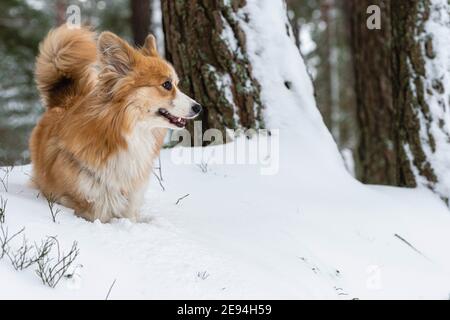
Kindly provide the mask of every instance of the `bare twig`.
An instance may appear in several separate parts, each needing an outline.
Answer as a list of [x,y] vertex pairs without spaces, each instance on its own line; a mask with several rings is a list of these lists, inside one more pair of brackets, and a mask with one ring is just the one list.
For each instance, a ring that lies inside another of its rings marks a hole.
[[106,296],[105,300],[108,300],[112,290],[115,284],[117,279],[114,279],[114,280],[111,285]]
[[159,175],[153,170],[153,174],[157,179],[159,183],[159,184],[163,191],[165,191],[165,188],[162,182],[163,181]]
[[177,200],[175,204],[178,205],[180,202],[181,201],[191,195],[189,194],[187,194]]
[[2,223],[1,225],[0,223],[0,258],[1,260],[4,256],[9,254],[10,250],[9,243],[18,236],[24,232],[25,228],[23,228],[14,234],[10,235],[9,236],[9,231],[7,227]]
[[[69,270],[75,260],[79,254],[79,250],[77,246],[77,242],[73,242],[71,250],[66,254],[62,253],[59,242],[56,237],[47,237],[45,241],[41,241],[41,245],[35,244],[30,246],[24,234],[25,228],[11,235],[10,235],[7,227],[2,223],[0,226],[0,259],[7,256],[15,270],[23,270],[37,263],[36,274],[40,277],[43,283],[53,288],[58,284],[61,279],[66,276],[71,276],[74,274],[69,274]],[[21,234],[23,235],[22,245],[16,250],[11,249],[10,243]],[[54,248],[56,248],[56,258],[50,256]]]
[[51,195],[51,196],[47,198],[47,201],[50,212],[51,214],[52,220],[55,224],[57,222],[56,219],[58,215],[61,211],[62,210],[56,207],[55,208],[56,203],[56,199]]
[[[18,232],[10,236],[7,228],[2,223],[0,226],[0,259],[7,256],[15,270],[21,270],[25,269],[29,267],[37,261],[38,256],[31,257],[31,252],[35,249],[33,246],[29,246],[28,242],[24,233],[25,228],[23,228]],[[16,250],[12,250],[9,244],[12,240],[19,236],[22,233],[23,237],[22,245]]]
[[28,242],[24,234],[23,237],[23,241],[21,247],[13,252],[14,251],[8,250],[6,253],[12,265],[15,270],[23,270],[29,267],[37,261],[37,256],[31,257],[30,255],[33,249],[33,247],[28,245]]
[[0,224],[4,223],[5,221],[6,209],[7,203],[7,199],[4,199],[1,195],[0,198]]
[[48,238],[44,241],[41,241],[41,243],[39,246],[36,242],[35,244],[36,256],[36,261],[42,260],[46,257],[48,256],[48,255],[51,251],[54,244],[53,239],[55,237],[46,237]]
[[424,255],[421,251],[416,248],[409,242],[401,236],[397,234],[394,234],[394,236],[403,242],[409,247],[417,253],[419,254],[428,260],[430,259]]

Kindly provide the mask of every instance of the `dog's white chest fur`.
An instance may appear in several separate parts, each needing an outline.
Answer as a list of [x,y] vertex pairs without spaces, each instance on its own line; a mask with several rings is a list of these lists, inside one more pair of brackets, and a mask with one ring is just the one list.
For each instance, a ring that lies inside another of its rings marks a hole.
[[128,149],[123,149],[109,159],[104,167],[95,173],[95,177],[84,174],[80,182],[80,190],[85,196],[88,201],[93,204],[96,215],[95,219],[102,221],[107,221],[113,218],[129,218],[134,220],[138,217],[138,213],[148,182],[152,167],[152,162],[156,154],[155,145],[155,139],[150,128],[138,124],[131,134],[127,138]]

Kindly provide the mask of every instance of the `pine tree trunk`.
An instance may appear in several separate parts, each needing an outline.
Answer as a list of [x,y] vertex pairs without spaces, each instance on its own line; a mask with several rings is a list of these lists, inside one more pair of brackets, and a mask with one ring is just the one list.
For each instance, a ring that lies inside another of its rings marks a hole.
[[393,22],[393,64],[397,79],[394,83],[394,103],[398,109],[399,141],[398,140],[400,165],[399,176],[401,185],[409,186],[424,185],[434,190],[447,202],[450,195],[450,178],[449,174],[450,164],[450,81],[450,64],[447,45],[450,32],[450,6],[447,0],[412,0],[407,3],[400,1],[393,2],[392,18]]
[[131,18],[131,23],[134,41],[136,46],[142,46],[144,43],[147,36],[150,32],[151,16],[151,11],[150,0],[130,0],[131,10],[132,15]]
[[[360,138],[356,155],[356,169],[358,178],[365,183],[397,185],[397,165],[396,144],[395,112],[392,89],[391,44],[390,0],[348,0],[351,23],[352,47],[354,63],[357,104],[357,114],[360,131]],[[382,30],[369,30],[366,23],[368,18],[367,9],[372,3],[381,7]]]
[[365,23],[367,6],[375,2],[364,0],[352,0],[353,28],[352,32],[359,120],[361,128],[361,138],[359,150],[360,160],[360,176],[363,182],[387,184],[411,187],[419,185],[428,187],[440,195],[447,203],[450,195],[450,58],[447,45],[450,32],[450,6],[447,0],[374,1],[383,8],[383,31],[367,30]]
[[[253,71],[246,52],[246,37],[240,26],[236,12],[246,4],[246,0],[233,0],[224,2],[223,0],[162,0],[163,24],[166,37],[166,58],[173,63],[182,80],[180,84],[181,89],[203,105],[204,111],[202,115],[202,129],[216,128],[225,133],[225,128],[258,128],[263,127],[262,112],[262,105],[260,97],[260,87],[253,75]],[[193,131],[192,124],[189,129]]]
[[[418,165],[423,167],[422,173],[434,181],[437,180],[431,168],[427,165],[423,166],[426,163],[426,157],[421,147],[420,134],[420,122],[417,116],[417,108],[421,104],[425,104],[423,93],[420,98],[413,93],[414,88],[410,84],[411,81],[415,81],[417,86],[424,88],[424,84],[421,77],[425,76],[424,63],[419,43],[414,39],[416,32],[415,23],[423,23],[423,20],[417,21],[418,15],[418,4],[419,0],[411,0],[407,3],[393,3],[393,12],[392,10],[394,43],[393,50],[393,62],[397,81],[393,81],[394,89],[398,94],[394,97],[395,105],[399,107],[398,112],[398,124],[402,129],[399,135],[399,142],[409,147]],[[402,162],[399,167],[400,173],[400,178],[399,185],[416,186],[416,180],[409,162],[408,156],[404,148],[400,148],[400,152],[399,156]],[[414,72],[411,73],[410,66],[414,67]],[[418,78],[413,74],[418,71]],[[401,41],[395,44],[396,39]]]

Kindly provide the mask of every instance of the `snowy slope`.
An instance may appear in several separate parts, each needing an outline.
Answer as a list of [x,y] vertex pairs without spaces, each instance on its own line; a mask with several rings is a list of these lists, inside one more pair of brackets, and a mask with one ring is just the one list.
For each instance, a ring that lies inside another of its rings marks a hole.
[[[285,34],[287,22],[282,1],[264,0],[250,0],[239,16],[244,24],[247,13],[250,23],[242,25],[247,35],[248,48],[255,74],[261,84],[268,125],[275,131],[271,138],[260,137],[259,147],[270,139],[276,147],[264,159],[279,160],[279,172],[274,175],[262,175],[258,165],[220,165],[223,153],[230,154],[232,149],[249,150],[258,144],[256,137],[250,141],[240,138],[224,147],[218,146],[192,150],[209,165],[203,170],[195,164],[178,165],[173,161],[176,150],[162,150],[163,190],[153,178],[142,212],[146,218],[141,224],[119,219],[109,224],[90,223],[74,216],[70,209],[64,209],[57,219],[58,223],[52,222],[46,201],[27,185],[30,167],[16,167],[10,175],[8,193],[0,188],[0,195],[8,199],[6,224],[12,232],[24,227],[30,242],[39,241],[47,235],[56,235],[66,251],[75,240],[79,242],[80,254],[77,264],[82,264],[74,278],[65,280],[54,289],[43,286],[32,268],[21,272],[14,271],[7,259],[0,260],[0,298],[74,298],[103,299],[116,278],[109,298],[180,298],[184,299],[257,298],[291,299],[312,298],[340,299],[365,298],[430,298],[447,299],[450,292],[450,213],[441,200],[426,189],[411,190],[363,185],[354,180],[346,171],[335,144],[325,127],[313,100],[313,90],[303,62],[291,39]],[[176,200],[188,194],[178,205]],[[21,246],[19,238],[12,246]]]
[[[125,220],[117,220],[110,224],[90,223],[76,217],[66,208],[58,217],[58,223],[52,223],[46,200],[36,197],[37,191],[26,187],[28,167],[16,167],[11,174],[8,193],[0,193],[8,199],[6,223],[12,232],[25,226],[29,241],[38,241],[48,235],[57,235],[66,251],[74,240],[78,241],[81,254],[76,264],[83,264],[74,280],[66,280],[54,289],[43,286],[31,268],[21,272],[15,271],[6,259],[0,261],[0,298],[77,298],[104,299],[113,279],[117,280],[109,298],[330,298],[448,298],[450,291],[450,257],[448,253],[450,242],[450,215],[442,202],[428,191],[363,186],[350,179],[336,179],[336,174],[324,171],[319,179],[314,170],[306,166],[303,153],[284,144],[280,174],[272,176],[261,176],[257,167],[244,165],[209,165],[206,174],[197,166],[183,166],[171,164],[170,151],[164,151],[162,159],[165,191],[154,180],[143,211],[149,222],[134,224]],[[399,235],[422,253],[417,252],[394,235]],[[176,205],[177,198],[191,194]],[[13,246],[19,246],[19,239]]]

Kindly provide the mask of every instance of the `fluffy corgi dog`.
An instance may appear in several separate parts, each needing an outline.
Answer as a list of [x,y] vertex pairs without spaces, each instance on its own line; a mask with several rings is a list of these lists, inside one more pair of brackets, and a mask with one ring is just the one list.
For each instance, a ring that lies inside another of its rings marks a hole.
[[139,219],[139,210],[151,172],[154,159],[158,156],[167,128],[177,129],[184,128],[188,119],[192,119],[200,113],[201,106],[179,90],[177,86],[179,80],[173,67],[159,56],[154,36],[148,35],[144,47],[135,49],[113,33],[103,32],[96,40],[96,34],[85,28],[73,29],[63,26],[51,31],[41,44],[35,72],[37,85],[46,111],[33,131],[30,141],[30,149],[33,168],[32,180],[45,196],[75,210],[75,214],[90,221],[98,219],[102,222],[107,222],[114,218],[128,218],[134,220]]

